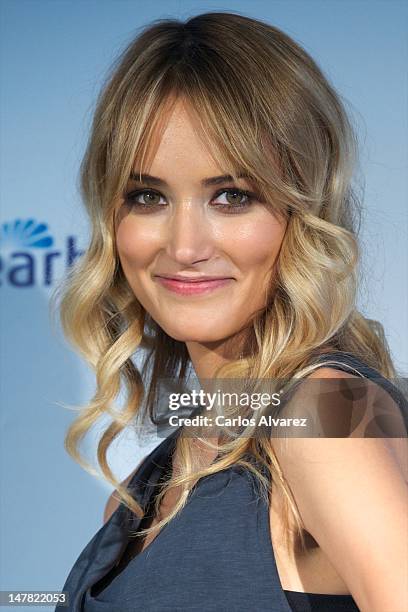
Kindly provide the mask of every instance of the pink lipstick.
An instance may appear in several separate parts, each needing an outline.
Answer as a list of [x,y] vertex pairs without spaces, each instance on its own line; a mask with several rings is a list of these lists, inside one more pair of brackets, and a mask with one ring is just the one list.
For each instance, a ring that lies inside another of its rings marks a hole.
[[199,295],[204,294],[225,286],[234,279],[225,277],[224,278],[216,277],[191,277],[176,275],[173,277],[161,276],[159,275],[154,278],[167,289],[175,293],[182,295]]

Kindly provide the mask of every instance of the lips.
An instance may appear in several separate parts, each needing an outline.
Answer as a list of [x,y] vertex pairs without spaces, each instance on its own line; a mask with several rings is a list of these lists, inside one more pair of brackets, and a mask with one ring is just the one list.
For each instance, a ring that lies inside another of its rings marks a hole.
[[171,280],[176,280],[182,282],[200,282],[207,281],[224,280],[232,277],[224,277],[208,276],[204,275],[196,276],[174,275],[161,274],[156,276],[160,278],[165,278]]
[[197,295],[211,292],[217,289],[224,287],[233,281],[234,279],[230,277],[211,277],[207,276],[195,277],[187,277],[178,275],[172,276],[157,275],[155,279],[162,286],[168,290],[181,295]]

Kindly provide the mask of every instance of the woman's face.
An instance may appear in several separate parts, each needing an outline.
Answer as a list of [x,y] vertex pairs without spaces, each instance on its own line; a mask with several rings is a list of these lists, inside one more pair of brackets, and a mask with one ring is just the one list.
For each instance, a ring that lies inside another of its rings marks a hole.
[[[224,340],[232,336],[247,326],[252,315],[266,305],[266,293],[274,274],[274,267],[285,232],[286,222],[278,218],[254,196],[251,202],[245,194],[236,193],[238,189],[253,192],[251,184],[244,178],[234,183],[227,179],[216,178],[225,173],[217,166],[193,129],[193,115],[189,114],[182,101],[178,101],[170,114],[153,158],[146,171],[151,178],[146,177],[143,183],[130,179],[126,190],[127,198],[119,208],[116,220],[116,245],[123,271],[137,299],[156,322],[170,336],[179,341],[204,343]],[[196,282],[202,275],[213,279],[206,282]],[[184,277],[184,282],[165,277]],[[137,176],[140,170],[135,164],[134,172]]]

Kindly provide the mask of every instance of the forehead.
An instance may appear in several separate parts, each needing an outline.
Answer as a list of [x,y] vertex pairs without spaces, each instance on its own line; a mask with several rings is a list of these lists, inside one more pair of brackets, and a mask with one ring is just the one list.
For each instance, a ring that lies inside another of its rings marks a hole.
[[132,169],[142,173],[174,175],[186,174],[190,176],[197,176],[210,173],[216,173],[221,174],[219,155],[216,146],[210,142],[204,136],[203,128],[200,123],[195,111],[189,102],[184,99],[180,98],[164,108],[156,125],[146,145],[144,160],[136,157]]

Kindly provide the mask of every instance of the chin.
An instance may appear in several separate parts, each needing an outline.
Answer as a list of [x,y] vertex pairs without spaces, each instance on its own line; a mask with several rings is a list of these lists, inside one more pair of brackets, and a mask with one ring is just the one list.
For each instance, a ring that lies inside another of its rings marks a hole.
[[166,334],[175,340],[182,342],[195,342],[200,343],[217,342],[227,337],[228,333],[213,327],[209,327],[201,325],[193,325],[186,324],[175,327],[174,325],[167,326],[161,325],[162,329],[166,332]]

